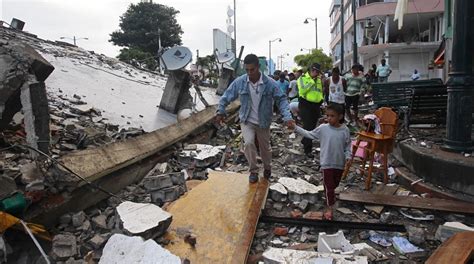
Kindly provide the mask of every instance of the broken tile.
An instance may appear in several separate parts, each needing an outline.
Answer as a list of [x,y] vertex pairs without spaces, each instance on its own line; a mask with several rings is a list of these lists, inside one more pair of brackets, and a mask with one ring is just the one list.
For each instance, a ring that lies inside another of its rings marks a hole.
[[77,251],[76,237],[72,235],[68,234],[60,234],[55,236],[54,237],[52,243],[52,255],[55,260],[67,260],[68,258],[76,256],[78,252]]

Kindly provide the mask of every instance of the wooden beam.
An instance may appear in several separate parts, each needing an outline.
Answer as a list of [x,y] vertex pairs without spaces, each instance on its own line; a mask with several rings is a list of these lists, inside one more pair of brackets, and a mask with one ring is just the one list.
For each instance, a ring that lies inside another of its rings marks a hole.
[[[214,118],[217,107],[211,106],[202,111],[195,114],[188,118],[177,123],[140,136],[123,141],[106,145],[102,147],[74,152],[61,158],[60,161],[73,171],[89,181],[94,181],[106,175],[144,159],[185,138],[198,128],[209,122]],[[228,107],[227,111],[230,112],[237,110],[240,105],[237,101]],[[75,177],[71,185],[76,186],[81,186],[86,184]]]
[[460,263],[472,263],[474,255],[474,232],[463,232],[454,235],[445,242],[437,249],[434,252],[430,257],[425,263],[428,264]]
[[346,193],[348,192],[339,194],[339,200],[369,204],[382,205],[398,207],[432,210],[451,212],[465,214],[474,214],[474,206],[470,203],[448,200],[433,198],[421,198],[402,196],[389,195],[365,193]]

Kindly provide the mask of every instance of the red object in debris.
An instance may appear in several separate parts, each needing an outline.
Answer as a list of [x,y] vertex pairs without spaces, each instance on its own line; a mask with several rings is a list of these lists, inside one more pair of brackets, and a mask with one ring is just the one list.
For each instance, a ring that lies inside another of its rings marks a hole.
[[322,220],[323,218],[323,214],[324,216],[323,212],[313,211],[312,211],[305,213],[303,216],[303,218],[307,219],[318,220]]
[[284,227],[276,227],[275,229],[274,227],[273,233],[278,236],[286,236],[288,233],[288,228]]
[[291,213],[291,217],[296,218],[300,218],[304,215],[303,214],[301,211],[297,210],[293,210]]

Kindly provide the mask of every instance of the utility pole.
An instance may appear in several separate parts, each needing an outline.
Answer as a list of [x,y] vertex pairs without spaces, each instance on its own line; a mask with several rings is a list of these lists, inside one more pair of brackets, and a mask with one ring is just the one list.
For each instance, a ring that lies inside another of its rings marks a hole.
[[352,0],[353,22],[353,31],[354,29],[353,38],[353,63],[354,65],[358,63],[358,52],[357,37],[356,12],[356,1],[354,0]]
[[234,43],[235,47],[233,52],[235,53],[233,54],[238,54],[236,53],[237,45],[237,37],[236,22],[237,18],[236,20],[236,0],[233,1],[234,5]]
[[474,45],[472,18],[474,15],[474,2],[471,0],[456,0],[454,8],[454,25],[452,55],[452,68],[449,74],[447,85],[448,98],[447,113],[446,137],[443,149],[456,152],[471,152],[473,148],[473,143],[471,135],[472,131],[472,114],[473,104],[472,95],[474,90],[473,63],[473,59],[474,53],[472,48]]
[[340,51],[341,51],[340,58],[340,70],[341,74],[343,73],[344,65],[344,0],[341,0],[340,13],[340,31],[341,37],[340,46],[341,44]]

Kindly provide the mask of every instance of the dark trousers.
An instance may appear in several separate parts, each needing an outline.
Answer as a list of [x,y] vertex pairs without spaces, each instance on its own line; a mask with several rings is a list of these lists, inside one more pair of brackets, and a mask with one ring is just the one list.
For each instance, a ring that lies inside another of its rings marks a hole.
[[[315,129],[319,119],[321,115],[320,112],[321,103],[316,103],[310,102],[300,97],[299,100],[299,114],[305,130],[311,131]],[[304,149],[304,153],[311,153],[312,149],[312,140],[307,138],[303,138],[301,142],[302,142]]]
[[325,193],[327,205],[330,206],[334,205],[335,201],[335,190],[338,186],[341,180],[343,172],[343,170],[339,169],[323,169],[323,182]]

